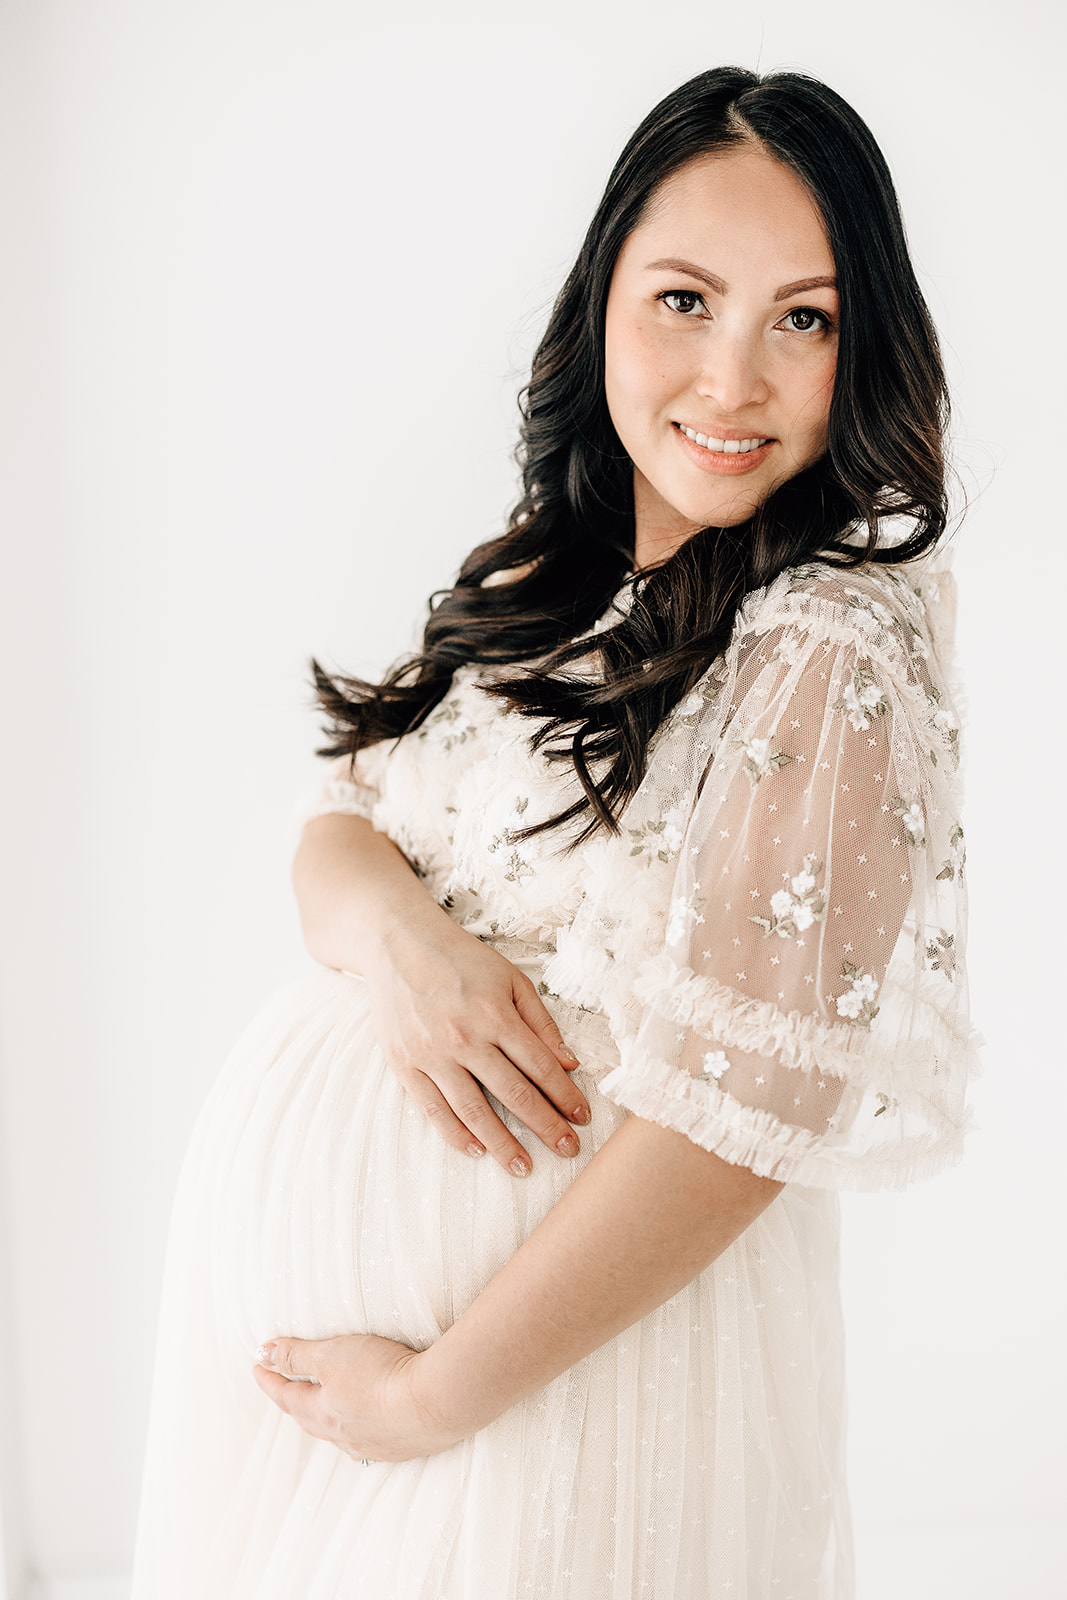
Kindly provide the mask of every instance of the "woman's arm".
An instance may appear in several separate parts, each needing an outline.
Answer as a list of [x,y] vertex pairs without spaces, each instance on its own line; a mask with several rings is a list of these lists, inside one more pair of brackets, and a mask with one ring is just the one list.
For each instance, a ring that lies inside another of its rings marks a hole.
[[372,1013],[380,1045],[395,1073],[449,1143],[470,1154],[489,1153],[518,1177],[530,1171],[530,1157],[488,1105],[483,1085],[552,1150],[568,1157],[578,1153],[578,1138],[565,1119],[582,1124],[589,1121],[588,1103],[564,1070],[578,1065],[530,980],[497,952],[458,926],[426,890],[399,849],[362,817],[328,813],[306,826],[293,866],[293,879],[307,949],[323,965],[362,974],[370,983]]
[[[310,1433],[331,1440],[354,1454],[391,1462],[432,1454],[475,1432],[674,1295],[728,1247],[776,1196],[783,1186],[708,1153],[681,1134],[633,1116],[614,1133],[521,1248],[444,1336],[421,1355],[386,1340],[356,1336],[318,1342],[279,1339],[270,1346],[270,1370],[256,1369],[260,1386]],[[296,1375],[312,1376],[317,1386],[287,1382]]]

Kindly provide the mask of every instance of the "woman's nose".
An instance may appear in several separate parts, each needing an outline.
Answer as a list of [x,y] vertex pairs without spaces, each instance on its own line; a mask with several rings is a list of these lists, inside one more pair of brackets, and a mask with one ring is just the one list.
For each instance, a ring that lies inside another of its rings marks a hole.
[[759,341],[737,334],[718,332],[708,343],[697,383],[697,392],[714,403],[725,414],[741,413],[746,407],[766,401],[770,393],[770,386],[764,372]]

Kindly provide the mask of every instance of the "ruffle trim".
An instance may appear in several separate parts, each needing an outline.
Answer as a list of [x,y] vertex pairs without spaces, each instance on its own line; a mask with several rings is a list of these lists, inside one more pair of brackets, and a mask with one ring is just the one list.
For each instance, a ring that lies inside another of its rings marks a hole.
[[378,796],[373,789],[342,779],[332,779],[304,792],[300,797],[294,810],[294,822],[298,827],[302,827],[318,816],[330,814],[356,815],[371,821]]
[[895,615],[891,624],[885,624],[861,609],[848,606],[843,600],[833,599],[800,589],[780,591],[777,582],[765,591],[749,597],[743,602],[737,616],[731,650],[747,635],[768,633],[776,627],[789,628],[813,636],[816,641],[855,648],[861,658],[878,657],[895,679],[908,683],[910,679],[907,655],[899,637],[900,623]]
[[806,1130],[788,1127],[769,1112],[745,1106],[720,1089],[690,1077],[674,1066],[645,1058],[639,1063],[623,1063],[599,1082],[598,1089],[613,1102],[640,1117],[685,1135],[700,1147],[732,1164],[746,1166],[758,1176],[819,1188],[866,1190],[906,1187],[910,1182],[938,1175],[961,1160],[967,1123],[941,1136],[927,1133],[875,1151],[849,1152]]
[[660,1016],[692,1028],[724,1048],[733,1048],[775,1058],[787,1067],[830,1074],[862,1088],[874,1088],[900,1096],[908,1094],[942,1098],[955,1085],[963,1086],[977,1072],[977,1034],[958,1032],[943,1015],[928,1008],[920,1040],[885,1043],[872,1033],[796,1011],[782,1012],[773,1002],[755,999],[674,963],[666,954],[644,961],[637,973],[633,987],[634,997]]

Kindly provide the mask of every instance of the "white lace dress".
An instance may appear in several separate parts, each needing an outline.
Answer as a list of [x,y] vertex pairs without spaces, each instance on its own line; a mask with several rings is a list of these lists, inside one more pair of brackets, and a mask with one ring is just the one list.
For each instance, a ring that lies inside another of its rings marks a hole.
[[[954,782],[958,739],[930,623],[939,579],[921,570],[837,572],[816,564],[790,573],[746,600],[729,649],[661,728],[621,831],[564,855],[554,834],[518,842],[517,829],[560,808],[566,781],[528,748],[529,725],[478,690],[478,671],[466,669],[419,732],[362,754],[357,783],[327,783],[312,809],[361,812],[392,836],[451,915],[533,976],[583,1065],[577,1077],[594,1110],[576,1163],[533,1147],[534,1171],[525,1182],[450,1150],[404,1094],[374,1043],[363,979],[321,970],[285,990],[252,1025],[230,1058],[199,1122],[176,1199],[133,1600],[844,1600],[853,1593],[843,1467],[843,1353],[837,1282],[837,1187],[900,1185],[957,1158],[972,1051],[961,968],[963,847]],[[471,1439],[431,1459],[366,1467],[303,1432],[264,1398],[250,1377],[256,1345],[279,1333],[314,1338],[367,1330],[425,1348],[463,1311],[553,1205],[589,1157],[631,1112],[682,1131],[706,1149],[788,1183],[771,1207],[691,1286]]]

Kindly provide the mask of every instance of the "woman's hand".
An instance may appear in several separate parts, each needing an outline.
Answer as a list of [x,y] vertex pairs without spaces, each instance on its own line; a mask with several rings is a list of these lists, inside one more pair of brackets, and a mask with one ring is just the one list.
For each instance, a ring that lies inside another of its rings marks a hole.
[[428,1415],[415,1398],[412,1380],[419,1353],[404,1345],[375,1336],[351,1335],[320,1341],[277,1339],[257,1350],[258,1363],[253,1376],[265,1394],[310,1435],[328,1441],[355,1458],[371,1462],[399,1462],[435,1454],[459,1442]]
[[489,1154],[517,1177],[530,1172],[530,1157],[491,1108],[482,1089],[496,1097],[551,1150],[565,1157],[576,1156],[580,1143],[567,1121],[583,1125],[589,1121],[588,1102],[567,1075],[578,1063],[528,977],[501,955],[441,914],[392,931],[365,969],[372,991],[372,1015],[381,1049],[402,1083],[449,1144],[471,1155]]
[[589,1122],[588,1102],[567,1075],[578,1063],[529,979],[501,955],[458,926],[434,900],[397,847],[362,817],[328,813],[307,824],[294,862],[293,877],[308,951],[323,965],[364,975],[371,984],[374,1022],[383,1052],[400,1080],[449,1144],[468,1154],[490,1153],[503,1167],[520,1177],[530,1172],[530,1157],[488,1104],[486,1089],[556,1154],[573,1157],[580,1146],[569,1123]]

